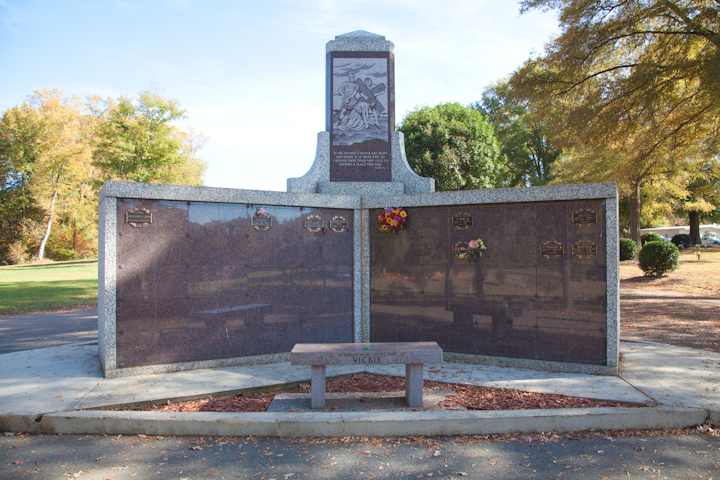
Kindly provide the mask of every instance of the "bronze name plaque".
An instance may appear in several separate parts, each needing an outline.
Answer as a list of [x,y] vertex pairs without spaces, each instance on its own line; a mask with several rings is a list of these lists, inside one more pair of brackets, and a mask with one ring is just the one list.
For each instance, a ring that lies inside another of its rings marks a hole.
[[451,254],[455,256],[459,256],[461,254],[469,252],[470,250],[468,246],[468,242],[459,242],[452,246],[451,253]]
[[256,213],[256,215],[252,217],[251,224],[254,229],[261,231],[266,231],[272,227],[272,218],[266,213]]
[[309,231],[314,233],[322,231],[325,227],[324,226],[324,222],[319,215],[310,215],[305,218],[305,228]]
[[333,232],[337,233],[341,233],[347,231],[348,227],[348,221],[344,217],[340,216],[333,216],[330,222],[330,227]]
[[473,217],[466,213],[459,213],[452,217],[452,226],[458,230],[466,230],[473,226]]
[[565,254],[565,246],[557,241],[546,241],[541,247],[541,255],[548,259],[557,259]]
[[577,225],[580,228],[592,227],[597,221],[597,213],[590,209],[580,209],[572,214],[572,223]]
[[146,227],[151,224],[153,220],[152,215],[146,208],[135,207],[126,213],[126,222],[130,225],[135,228],[142,228]]
[[598,246],[590,241],[579,241],[578,243],[572,246],[572,254],[577,256],[579,258],[591,258],[598,254]]

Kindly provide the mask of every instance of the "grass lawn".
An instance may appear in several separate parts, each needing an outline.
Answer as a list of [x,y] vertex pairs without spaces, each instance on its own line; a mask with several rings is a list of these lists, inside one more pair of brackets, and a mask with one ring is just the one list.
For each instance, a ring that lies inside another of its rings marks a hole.
[[40,263],[0,267],[0,315],[11,315],[39,311],[51,311],[69,309],[97,304],[97,260]]
[[622,286],[641,288],[649,293],[661,294],[682,294],[702,296],[720,296],[720,247],[699,248],[700,258],[699,260],[694,247],[680,252],[679,265],[678,269],[660,278],[654,277],[644,277],[644,273],[639,267],[637,260],[620,262],[620,278]]

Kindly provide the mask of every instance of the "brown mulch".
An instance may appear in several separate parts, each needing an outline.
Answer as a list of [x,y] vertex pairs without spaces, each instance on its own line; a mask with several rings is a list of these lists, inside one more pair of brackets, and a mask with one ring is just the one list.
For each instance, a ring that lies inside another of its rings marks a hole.
[[720,299],[715,299],[684,297],[657,297],[622,295],[621,287],[620,317],[621,339],[646,341],[704,350],[720,353]]
[[[720,272],[716,262],[693,264],[691,254],[687,253],[682,256],[681,268],[662,278],[644,277],[637,266],[637,261],[621,262],[620,271],[620,326],[622,339],[646,341],[704,350],[720,353],[720,290],[717,285],[720,281]],[[709,252],[702,251],[704,258],[710,257]]]
[[[449,384],[440,382],[424,381],[424,391],[452,390],[445,400],[445,407],[460,407],[470,410],[508,410],[531,409],[577,408],[628,406],[637,408],[637,404],[620,402],[595,400],[558,395],[527,392],[506,389],[482,387],[460,384]],[[135,410],[148,411],[189,412],[266,412],[277,391],[246,395],[240,394],[234,397],[215,399],[211,398],[139,408]],[[386,376],[369,374],[355,374],[349,376],[330,378],[326,380],[326,393],[371,392],[400,392],[405,390],[405,379],[401,377]],[[297,387],[283,391],[283,393],[310,393],[310,383],[302,383]]]

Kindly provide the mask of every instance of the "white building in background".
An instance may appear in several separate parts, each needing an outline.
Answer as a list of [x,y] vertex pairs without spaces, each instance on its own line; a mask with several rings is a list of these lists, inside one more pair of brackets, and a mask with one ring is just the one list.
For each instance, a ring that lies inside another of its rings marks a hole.
[[[690,232],[689,226],[675,226],[673,227],[661,227],[640,229],[641,235],[648,232],[654,232],[659,234],[664,237],[670,238],[679,233],[689,234]],[[707,233],[712,234],[716,237],[720,237],[720,225],[716,224],[708,224],[704,225],[699,225],[701,238]]]

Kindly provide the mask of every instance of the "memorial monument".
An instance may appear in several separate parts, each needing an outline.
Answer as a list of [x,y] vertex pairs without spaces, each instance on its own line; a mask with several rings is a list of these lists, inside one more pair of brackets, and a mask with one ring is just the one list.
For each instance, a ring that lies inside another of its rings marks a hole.
[[107,182],[100,193],[99,352],[106,377],[236,364],[285,361],[297,343],[438,342],[447,360],[615,375],[618,367],[618,261],[617,192],[614,183],[434,193],[434,179],[418,177],[408,166],[402,133],[395,131],[394,46],[380,35],[359,31],[338,36],[326,46],[326,129],[318,134],[315,161],[305,176],[288,179],[288,192],[277,192],[116,182]]

